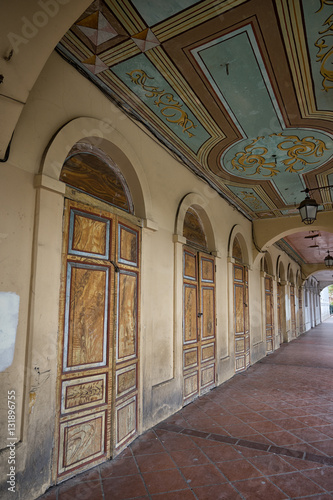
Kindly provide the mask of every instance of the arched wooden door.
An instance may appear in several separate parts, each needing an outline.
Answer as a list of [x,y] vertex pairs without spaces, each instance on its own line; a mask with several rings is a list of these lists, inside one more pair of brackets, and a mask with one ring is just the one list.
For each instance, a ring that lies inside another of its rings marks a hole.
[[282,321],[282,314],[281,299],[282,295],[281,288],[281,284],[279,283],[277,283],[277,311],[278,331],[278,336],[280,344],[283,343]]
[[274,349],[274,324],[273,301],[273,281],[271,277],[265,276],[264,280],[265,286],[265,321],[266,343],[266,353],[271,353]]
[[[94,207],[95,199],[70,189],[71,194],[86,198],[86,203],[65,199],[62,274],[62,282],[60,300],[60,315],[58,361],[55,457],[55,481],[61,481],[106,460],[115,454],[137,434],[138,426],[139,334],[138,330],[140,261],[140,229],[128,220],[108,210]],[[99,186],[99,193],[106,187],[102,181]],[[88,166],[83,165],[86,176]],[[76,167],[80,175],[80,163]],[[94,177],[96,187],[98,178]]]
[[296,336],[296,314],[295,295],[295,288],[293,284],[290,287],[290,298],[291,318],[291,334],[292,338],[295,338]]
[[183,400],[185,404],[212,388],[215,384],[216,363],[215,358],[216,328],[215,299],[215,258],[206,252],[197,249],[201,248],[207,250],[207,243],[202,223],[198,213],[191,207],[186,214],[184,225],[184,235],[191,246],[185,246],[183,252]]
[[242,253],[240,245],[236,237],[233,246],[232,256],[235,260],[233,267],[233,292],[234,314],[235,351],[235,370],[236,372],[244,370],[250,365],[250,344],[249,321],[249,303],[248,280],[248,268],[242,264]]

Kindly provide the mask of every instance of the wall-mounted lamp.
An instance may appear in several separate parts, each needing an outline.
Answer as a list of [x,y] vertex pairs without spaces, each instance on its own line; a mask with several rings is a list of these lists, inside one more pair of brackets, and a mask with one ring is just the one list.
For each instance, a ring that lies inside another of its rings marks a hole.
[[308,225],[313,223],[316,219],[317,211],[319,206],[314,199],[310,198],[309,192],[315,190],[328,189],[333,188],[330,184],[329,186],[319,187],[310,189],[308,188],[300,192],[306,192],[306,197],[300,204],[298,208],[303,223]]
[[326,256],[324,260],[325,266],[331,268],[329,267],[333,267],[333,258],[330,254],[329,251],[327,251],[328,255]]

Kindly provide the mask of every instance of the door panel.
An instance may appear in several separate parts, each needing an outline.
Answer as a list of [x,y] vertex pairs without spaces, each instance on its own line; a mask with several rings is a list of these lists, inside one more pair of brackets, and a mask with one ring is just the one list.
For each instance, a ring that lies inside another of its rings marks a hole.
[[139,273],[140,263],[139,240],[140,234],[138,228],[127,222],[119,220],[117,233],[118,235],[117,256],[118,269],[116,269],[117,279],[117,310],[116,333],[116,364],[115,368],[116,388],[115,447],[118,452],[130,442],[138,432],[138,378],[139,364],[138,355],[139,335],[138,328],[139,306]]
[[64,370],[81,369],[96,366],[106,365],[106,357],[108,304],[109,268],[69,262],[67,269],[67,287],[68,293],[66,297],[66,312],[64,356]]
[[206,254],[198,252],[189,248],[184,248],[183,281],[183,361],[184,383],[184,402],[188,402],[215,384],[215,265],[214,258]]
[[207,286],[201,288],[201,307],[202,311],[201,322],[202,322],[201,327],[202,340],[207,340],[215,337],[215,309],[214,305],[215,299],[215,289],[212,287],[205,287]]
[[197,286],[192,284],[184,284],[184,344],[192,343],[197,341],[197,331],[198,327],[197,325],[198,321],[197,319],[198,315],[197,304]]
[[117,273],[118,287],[118,304],[117,327],[117,361],[126,360],[137,356],[137,312],[138,290],[138,281],[136,272],[121,270]]
[[235,344],[235,370],[236,372],[244,370],[250,365],[250,350],[249,327],[248,289],[248,270],[244,265],[234,263],[233,267],[234,287],[234,322]]

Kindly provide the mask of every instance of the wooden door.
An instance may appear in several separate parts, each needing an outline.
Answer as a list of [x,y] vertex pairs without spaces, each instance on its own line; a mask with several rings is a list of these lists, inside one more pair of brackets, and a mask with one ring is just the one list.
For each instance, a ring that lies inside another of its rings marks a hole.
[[235,371],[237,372],[246,369],[250,363],[250,347],[249,324],[249,309],[248,304],[249,300],[248,293],[248,268],[240,264],[234,264],[233,267],[234,295],[234,321],[235,343]]
[[282,319],[281,314],[282,316],[281,301],[281,285],[279,282],[277,285],[277,310],[278,330],[278,338],[280,339],[280,343],[283,343],[282,326]]
[[299,287],[298,291],[298,295],[299,313],[299,333],[303,333],[304,328],[303,321],[303,302],[302,291],[302,287]]
[[271,277],[264,277],[265,287],[265,320],[266,342],[266,353],[273,352],[274,348],[274,324],[273,317],[274,319],[273,310],[273,282]]
[[293,338],[296,337],[296,323],[295,304],[295,289],[294,285],[291,285],[290,288],[290,297],[291,317],[291,335]]
[[183,400],[187,403],[215,385],[215,327],[216,323],[215,308],[215,263],[214,258],[207,254],[201,253],[189,248],[185,248],[183,266],[183,371],[184,379]]
[[[137,425],[138,302],[139,238],[138,230],[125,226],[111,213],[66,200],[65,207],[63,253],[63,273],[60,306],[60,324],[57,390],[58,395],[56,449],[57,480],[61,481],[108,459],[122,444],[136,433]],[[132,237],[135,233],[136,247]],[[126,231],[132,235],[127,238]]]

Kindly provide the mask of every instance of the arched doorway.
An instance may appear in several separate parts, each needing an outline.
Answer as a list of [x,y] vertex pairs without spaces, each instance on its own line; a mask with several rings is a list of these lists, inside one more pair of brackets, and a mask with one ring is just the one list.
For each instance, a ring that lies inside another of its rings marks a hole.
[[278,259],[277,270],[277,306],[278,336],[280,344],[287,340],[286,335],[286,323],[285,300],[285,293],[286,284],[285,269],[283,263]]
[[205,227],[200,212],[196,206],[190,206],[187,210],[184,218],[183,233],[187,243],[183,248],[183,383],[183,403],[186,404],[215,385],[216,373],[216,348],[215,289],[215,260],[209,251]]
[[265,313],[265,329],[266,349],[266,353],[270,353],[274,351],[274,312],[273,289],[273,280],[271,274],[271,270],[269,269],[268,260],[265,255],[262,259],[262,272],[264,276],[264,289],[265,299],[264,297],[265,307],[264,309]]
[[296,293],[295,286],[293,270],[289,267],[288,280],[290,283],[290,330],[291,338],[295,338],[296,336]]
[[250,365],[250,345],[249,322],[248,268],[244,263],[243,251],[237,235],[234,239],[232,249],[232,258],[234,259],[233,268],[233,288],[234,310],[234,323],[235,345],[235,370],[236,372],[244,370]]
[[117,165],[102,150],[82,143],[71,150],[62,168],[60,179],[67,184],[64,211],[63,240],[58,354],[56,447],[55,458],[58,482],[104,461],[117,453],[136,435],[138,428],[139,333],[138,329],[141,231],[135,222],[133,201],[126,181]]

